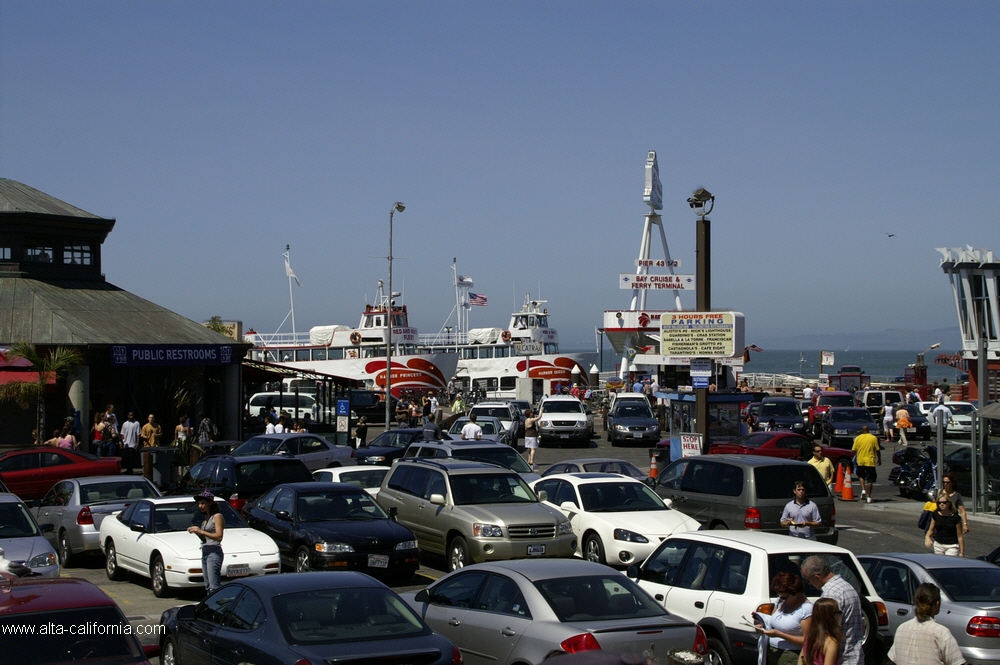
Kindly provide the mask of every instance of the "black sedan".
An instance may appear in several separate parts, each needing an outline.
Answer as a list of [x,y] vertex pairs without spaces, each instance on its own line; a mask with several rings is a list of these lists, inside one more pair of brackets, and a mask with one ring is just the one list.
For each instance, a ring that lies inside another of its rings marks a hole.
[[926,441],[931,439],[933,435],[933,430],[926,416],[921,412],[916,404],[907,404],[903,405],[897,405],[897,413],[899,408],[906,409],[913,427],[907,429],[906,435],[908,440],[920,438]]
[[659,422],[654,416],[648,404],[640,401],[618,401],[609,415],[607,437],[613,446],[630,443],[645,443],[652,446],[661,439],[661,428]]
[[388,430],[364,446],[358,448],[355,452],[356,464],[361,465],[391,466],[395,460],[401,458],[411,442],[423,439],[423,430],[419,428],[401,428]]
[[245,508],[244,514],[250,526],[270,536],[278,546],[281,562],[300,572],[315,570],[359,570],[400,583],[410,579],[419,566],[419,555],[415,536],[410,530],[390,517],[365,490],[345,483],[308,482],[278,485]]
[[172,608],[161,614],[161,663],[195,663],[275,665],[290,663],[321,663],[408,662],[426,665],[451,665],[461,662],[461,653],[449,640],[435,633],[390,589],[367,575],[355,572],[346,572],[336,575],[278,575],[244,579],[226,584],[198,604]]
[[860,407],[831,407],[827,412],[826,417],[823,422],[821,438],[822,444],[845,448],[852,448],[853,440],[861,433],[863,426],[868,426],[871,434],[878,436],[878,426],[866,408]]

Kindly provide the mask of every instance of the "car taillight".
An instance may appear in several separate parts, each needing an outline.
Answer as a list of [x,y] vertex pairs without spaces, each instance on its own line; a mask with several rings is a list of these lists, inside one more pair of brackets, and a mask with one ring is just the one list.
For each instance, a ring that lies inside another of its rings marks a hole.
[[704,631],[700,626],[696,626],[696,635],[692,650],[697,654],[703,656],[708,654],[708,650],[707,637]]
[[78,513],[76,520],[77,524],[82,525],[93,525],[94,522],[91,510],[89,506],[84,506]]
[[352,448],[350,455],[350,456],[352,459],[356,458],[356,454],[355,449]]
[[594,650],[600,650],[601,648],[594,635],[588,632],[568,638],[560,643],[561,649],[566,653],[576,653]]
[[755,611],[757,613],[765,615],[772,615],[775,609],[775,605],[771,603],[765,603],[760,605],[759,605]]
[[876,601],[873,604],[877,619],[877,625],[881,627],[889,626],[889,622],[887,609],[884,603]]
[[296,661],[294,665],[312,665],[311,661],[307,659],[300,659]]
[[744,528],[749,529],[761,529],[761,516],[759,508],[746,508],[744,522]]
[[238,512],[242,511],[248,502],[248,500],[244,499],[240,499],[237,493],[235,493],[228,499],[228,503]]
[[985,616],[975,616],[969,622],[966,629],[968,634],[975,637],[1000,637],[1000,618]]
[[452,665],[463,665],[464,660],[461,652],[458,647],[453,645],[452,648]]

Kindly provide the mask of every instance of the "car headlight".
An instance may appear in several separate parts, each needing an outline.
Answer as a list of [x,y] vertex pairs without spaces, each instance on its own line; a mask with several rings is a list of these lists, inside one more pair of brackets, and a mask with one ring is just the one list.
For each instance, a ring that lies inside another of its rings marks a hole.
[[369,457],[365,458],[368,462],[383,462],[387,459],[386,458],[385,456],[367,456]]
[[614,539],[628,542],[643,543],[648,543],[649,541],[646,537],[626,529],[616,528],[613,533]]
[[491,524],[473,523],[473,535],[476,537],[503,537],[503,532],[501,526]]
[[41,568],[56,565],[57,561],[55,555],[50,552],[38,555],[27,562],[27,567],[32,568]]
[[540,426],[546,428],[552,427],[552,421],[544,419],[540,421]]
[[558,534],[562,535],[573,534],[573,529],[571,521],[563,521],[558,524]]
[[795,423],[794,425],[794,429],[804,429],[805,425],[802,423]]
[[416,540],[409,540],[407,541],[403,541],[397,544],[394,549],[397,550],[404,550],[417,549],[418,545]]
[[615,429],[619,431],[627,431],[628,427],[624,425],[615,424]]
[[315,545],[315,549],[317,552],[328,553],[351,553],[355,551],[351,546],[345,543],[332,543],[320,542]]
[[840,435],[845,435],[849,432],[845,429],[835,429],[835,434]]

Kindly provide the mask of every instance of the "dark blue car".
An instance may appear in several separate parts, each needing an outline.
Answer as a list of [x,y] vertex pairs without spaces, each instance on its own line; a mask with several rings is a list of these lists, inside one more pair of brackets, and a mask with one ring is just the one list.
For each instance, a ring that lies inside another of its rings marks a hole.
[[274,665],[293,663],[420,663],[424,665],[456,665],[461,662],[461,653],[449,640],[435,633],[388,587],[363,573],[341,572],[330,574],[291,574],[249,578],[225,584],[199,604],[172,608],[162,613],[161,662]]
[[784,430],[791,431],[797,434],[805,435],[806,431],[805,419],[802,414],[800,403],[797,399],[790,397],[767,397],[761,401],[757,416],[758,422],[761,427],[767,426],[773,420],[775,430]]
[[392,466],[393,462],[401,457],[411,442],[423,439],[423,428],[401,428],[388,430],[364,446],[359,448],[355,452],[356,464],[361,465]]
[[863,407],[831,407],[827,412],[826,417],[823,421],[821,439],[823,444],[844,448],[852,448],[854,439],[862,432],[863,427],[867,426],[871,434],[878,436],[878,426],[867,409]]

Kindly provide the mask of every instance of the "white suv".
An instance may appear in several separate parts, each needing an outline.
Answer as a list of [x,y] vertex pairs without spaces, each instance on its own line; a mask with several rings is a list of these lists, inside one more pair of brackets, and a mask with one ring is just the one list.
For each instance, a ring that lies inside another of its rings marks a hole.
[[570,396],[547,396],[542,398],[540,405],[538,427],[539,443],[543,444],[547,442],[564,443],[576,443],[580,445],[587,446],[593,437],[593,417],[585,405],[578,398]]
[[[745,531],[700,531],[671,535],[639,566],[632,565],[626,573],[673,614],[692,621],[701,626],[707,635],[711,661],[715,665],[730,665],[734,663],[756,663],[758,636],[743,618],[753,612],[771,614],[777,601],[770,588],[770,581],[779,572],[785,571],[800,574],[801,563],[809,556],[817,555],[826,559],[834,573],[839,574],[859,592],[863,611],[865,660],[869,663],[881,663],[889,638],[889,622],[885,606],[853,553],[840,547],[783,535]],[[820,596],[820,591],[804,581],[807,596],[814,598]]]

